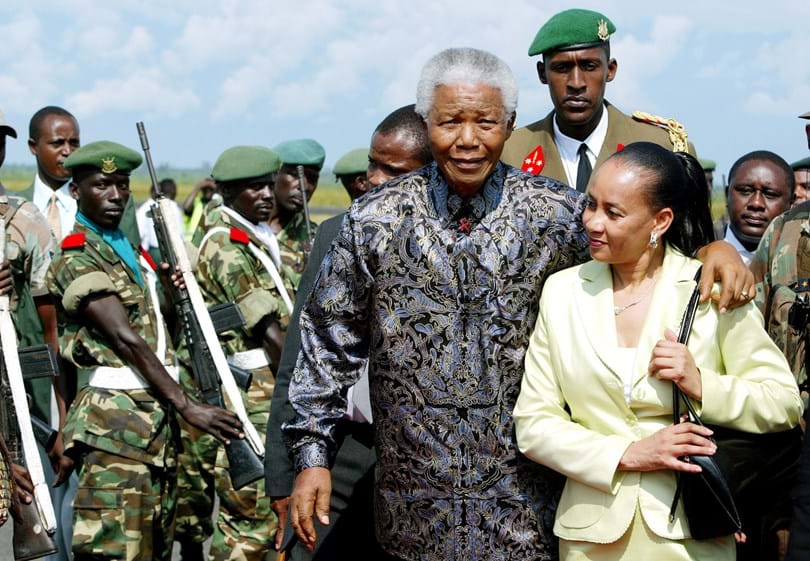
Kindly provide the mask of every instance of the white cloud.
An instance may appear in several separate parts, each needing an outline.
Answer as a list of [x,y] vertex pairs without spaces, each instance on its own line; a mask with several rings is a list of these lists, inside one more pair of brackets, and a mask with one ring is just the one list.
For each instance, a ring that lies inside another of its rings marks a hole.
[[611,42],[612,55],[617,59],[618,67],[616,78],[608,86],[606,96],[621,107],[643,107],[650,111],[656,106],[650,95],[655,89],[649,86],[651,79],[671,70],[676,59],[684,50],[693,26],[692,20],[684,16],[656,16],[649,31],[649,38],[643,39],[633,34],[623,34]]
[[178,118],[199,107],[200,100],[190,87],[176,87],[169,82],[166,76],[156,69],[142,69],[122,78],[104,79],[97,80],[90,89],[69,96],[68,104],[78,115],[89,116],[114,111],[135,111],[143,113],[147,116],[156,116]]
[[788,117],[797,115],[810,109],[810,68],[806,63],[805,53],[810,52],[810,38],[803,33],[772,43],[766,43],[759,47],[753,62],[747,70],[758,69],[749,80],[749,91],[753,85],[753,91],[745,97],[744,107],[749,113]]

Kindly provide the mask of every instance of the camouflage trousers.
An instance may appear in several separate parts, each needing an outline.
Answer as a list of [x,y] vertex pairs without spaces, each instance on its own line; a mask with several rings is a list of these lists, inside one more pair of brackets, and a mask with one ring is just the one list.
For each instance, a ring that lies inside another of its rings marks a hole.
[[[214,491],[219,496],[219,505],[210,553],[211,561],[263,561],[268,553],[274,551],[274,540],[278,525],[278,519],[270,507],[270,498],[265,495],[264,478],[239,490],[235,490],[231,481],[225,448],[215,439],[181,422],[181,433],[184,449],[178,456],[178,501],[177,538],[200,543],[210,536]],[[274,377],[269,367],[252,370],[253,381],[247,393],[243,393],[249,417],[264,440],[274,384]],[[192,396],[199,397],[199,392],[191,379],[181,374],[181,382]]]
[[174,468],[167,470],[92,448],[83,458],[77,493],[73,503],[74,513],[73,544],[74,561],[97,561],[105,559],[132,561],[169,561],[171,557],[175,503],[176,472]]

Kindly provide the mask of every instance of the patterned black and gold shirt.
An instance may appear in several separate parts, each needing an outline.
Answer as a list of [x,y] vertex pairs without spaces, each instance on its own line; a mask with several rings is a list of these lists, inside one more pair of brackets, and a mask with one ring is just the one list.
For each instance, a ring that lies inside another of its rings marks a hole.
[[378,462],[375,514],[378,538],[386,551],[408,560],[504,560],[555,559],[557,542],[551,531],[561,480],[520,455],[514,442],[512,412],[520,388],[525,350],[537,315],[540,292],[546,276],[587,259],[587,239],[580,219],[585,201],[576,192],[555,181],[500,164],[479,193],[465,201],[450,191],[435,163],[393,181],[355,202],[322,266],[311,297],[301,317],[302,351],[288,392],[298,418],[283,428],[295,455],[297,469],[327,465],[334,447],[334,426],[346,409],[346,389],[359,378],[368,360]]

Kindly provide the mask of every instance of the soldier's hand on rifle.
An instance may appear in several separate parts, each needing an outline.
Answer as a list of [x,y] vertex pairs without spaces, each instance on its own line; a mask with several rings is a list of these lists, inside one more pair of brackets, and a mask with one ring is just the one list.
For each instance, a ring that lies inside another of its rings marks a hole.
[[55,439],[53,447],[48,453],[51,464],[56,476],[53,487],[57,487],[67,481],[71,474],[74,468],[74,461],[68,456],[63,453],[63,436],[61,430]]
[[13,281],[10,263],[7,261],[0,264],[0,296],[9,296],[13,289]]
[[214,406],[198,403],[191,399],[186,399],[186,403],[182,409],[177,410],[187,422],[195,427],[212,435],[226,444],[230,443],[231,438],[245,439],[242,430],[242,424],[234,413]]
[[168,263],[162,262],[159,267],[160,277],[161,281],[168,292],[172,293],[175,289],[185,289],[186,287],[185,282],[178,266],[170,276],[170,267]]
[[24,504],[29,504],[33,501],[34,486],[29,473],[26,468],[18,464],[11,462],[11,472],[14,485],[14,491],[17,501]]

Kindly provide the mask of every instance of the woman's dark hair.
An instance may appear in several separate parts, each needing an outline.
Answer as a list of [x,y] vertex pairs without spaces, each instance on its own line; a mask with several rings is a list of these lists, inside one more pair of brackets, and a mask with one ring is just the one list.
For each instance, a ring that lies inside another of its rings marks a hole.
[[709,191],[704,172],[697,159],[687,153],[673,152],[659,145],[648,142],[635,142],[628,145],[611,157],[643,171],[651,179],[646,183],[645,196],[654,213],[664,208],[671,208],[674,215],[673,222],[663,237],[666,242],[685,255],[693,256],[698,249],[714,240],[714,234],[710,208]]

